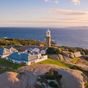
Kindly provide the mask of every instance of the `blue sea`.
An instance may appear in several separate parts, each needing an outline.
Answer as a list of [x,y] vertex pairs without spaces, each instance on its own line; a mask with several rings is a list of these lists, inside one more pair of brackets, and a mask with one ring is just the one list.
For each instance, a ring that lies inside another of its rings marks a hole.
[[[63,46],[68,46],[77,47],[88,48],[88,28],[83,28],[83,27],[81,28],[50,28],[52,34],[52,38],[58,45]],[[10,28],[12,27],[8,28],[9,27],[5,28],[7,27],[3,28],[0,28],[0,38],[10,38],[25,39],[34,39],[42,41],[45,41],[45,34],[48,28]]]

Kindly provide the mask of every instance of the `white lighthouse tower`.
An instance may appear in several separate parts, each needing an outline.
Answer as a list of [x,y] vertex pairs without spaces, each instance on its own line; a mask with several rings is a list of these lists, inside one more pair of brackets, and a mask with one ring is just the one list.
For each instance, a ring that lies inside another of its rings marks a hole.
[[51,31],[48,29],[46,33],[46,42],[48,47],[51,47]]

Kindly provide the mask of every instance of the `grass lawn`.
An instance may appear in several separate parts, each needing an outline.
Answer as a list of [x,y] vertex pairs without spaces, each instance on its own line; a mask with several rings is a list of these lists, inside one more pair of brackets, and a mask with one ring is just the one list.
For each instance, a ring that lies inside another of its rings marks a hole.
[[78,63],[80,59],[81,58],[74,58],[70,60],[72,61],[71,62],[74,64]]
[[58,67],[63,67],[68,68],[70,66],[60,61],[51,59],[48,59],[46,60],[38,63],[41,64],[50,64],[60,66]]
[[24,66],[25,65],[16,64],[11,62],[4,59],[1,59],[0,57],[0,73],[7,71],[14,71],[20,67]]

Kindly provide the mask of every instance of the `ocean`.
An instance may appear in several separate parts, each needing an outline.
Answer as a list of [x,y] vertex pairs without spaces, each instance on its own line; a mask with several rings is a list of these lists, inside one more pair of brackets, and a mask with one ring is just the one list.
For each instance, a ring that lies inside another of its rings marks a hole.
[[[88,50],[88,28],[50,28],[52,35],[52,40],[54,40],[58,45],[63,46],[67,46],[76,47],[87,48]],[[35,39],[33,40],[37,39],[35,40],[45,41],[45,37],[46,31],[49,29],[47,28],[13,28],[9,27],[11,28],[5,28],[7,27],[3,28],[1,26],[0,31],[0,38],[9,38],[24,39]]]

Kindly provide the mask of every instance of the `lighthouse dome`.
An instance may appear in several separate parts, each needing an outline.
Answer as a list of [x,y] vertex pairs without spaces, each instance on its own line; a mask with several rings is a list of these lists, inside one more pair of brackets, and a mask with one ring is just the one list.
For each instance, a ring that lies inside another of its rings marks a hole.
[[51,31],[48,29],[46,33],[46,36],[49,37],[51,36]]

